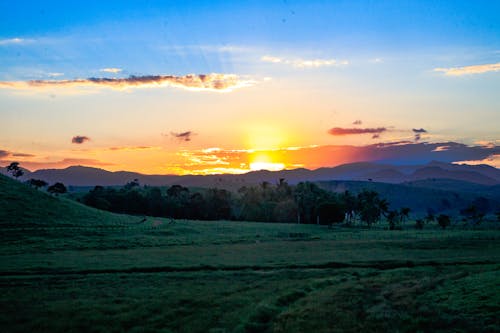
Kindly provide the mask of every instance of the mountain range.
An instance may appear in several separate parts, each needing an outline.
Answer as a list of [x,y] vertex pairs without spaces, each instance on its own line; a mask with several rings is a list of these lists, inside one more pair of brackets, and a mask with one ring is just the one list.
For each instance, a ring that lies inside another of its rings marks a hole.
[[[311,170],[301,168],[292,170],[272,171],[260,170],[237,175],[231,174],[207,175],[148,175],[134,172],[124,171],[112,172],[97,168],[82,166],[73,166],[63,169],[43,169],[32,172],[24,169],[25,173],[20,180],[26,180],[31,178],[44,180],[49,183],[61,182],[70,186],[119,186],[136,179],[143,185],[158,186],[169,186],[175,184],[191,187],[215,187],[232,189],[264,182],[275,183],[284,178],[288,183],[293,184],[303,181],[328,181],[335,180],[368,181],[398,184],[415,182],[425,180],[446,179],[476,184],[491,186],[500,184],[500,170],[489,165],[460,165],[433,161],[423,165],[393,165],[368,162],[352,163],[329,168],[322,168]],[[5,168],[0,168],[2,173],[6,173]]]

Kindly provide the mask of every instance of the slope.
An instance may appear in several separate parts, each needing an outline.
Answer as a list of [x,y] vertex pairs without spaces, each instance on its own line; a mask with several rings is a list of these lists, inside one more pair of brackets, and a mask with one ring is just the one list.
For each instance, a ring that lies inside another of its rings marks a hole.
[[80,225],[118,224],[130,222],[137,220],[137,217],[114,214],[94,209],[61,197],[55,197],[39,190],[34,189],[22,183],[0,174],[0,226],[5,227],[17,227],[53,225],[71,225],[75,226]]

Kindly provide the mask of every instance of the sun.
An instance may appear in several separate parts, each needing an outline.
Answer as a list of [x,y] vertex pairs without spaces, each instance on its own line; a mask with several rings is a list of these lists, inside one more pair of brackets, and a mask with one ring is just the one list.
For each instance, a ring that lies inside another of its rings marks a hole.
[[278,171],[285,169],[285,164],[281,162],[277,161],[273,153],[274,152],[258,151],[250,157],[251,161],[249,165],[250,166],[250,170],[255,171],[261,170]]
[[250,170],[255,171],[263,170],[274,171],[279,171],[284,169],[285,165],[282,163],[259,162],[253,162],[251,163],[250,164]]

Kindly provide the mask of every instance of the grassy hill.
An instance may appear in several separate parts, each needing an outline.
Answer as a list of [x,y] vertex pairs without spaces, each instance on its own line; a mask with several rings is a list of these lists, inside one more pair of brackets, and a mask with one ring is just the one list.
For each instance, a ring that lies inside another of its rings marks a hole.
[[0,176],[0,226],[24,227],[30,225],[36,225],[40,226],[49,225],[74,225],[103,224],[108,225],[130,223],[138,220],[140,218],[123,215],[114,214],[98,210],[61,197],[57,197],[49,194],[41,190],[37,190],[1,174]]
[[329,228],[315,225],[214,221],[210,222],[148,218],[146,223],[137,223],[138,217],[112,214],[98,211],[68,200],[51,196],[5,177],[0,177],[0,324],[3,332],[262,332],[465,332],[500,331],[498,277],[500,258],[500,232],[496,230],[466,230],[459,228],[444,231],[428,225],[422,230],[407,229],[400,231],[354,228]]

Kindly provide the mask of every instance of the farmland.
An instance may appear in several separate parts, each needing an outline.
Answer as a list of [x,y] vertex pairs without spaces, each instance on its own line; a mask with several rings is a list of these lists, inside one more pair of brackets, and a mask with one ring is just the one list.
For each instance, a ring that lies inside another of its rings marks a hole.
[[[381,226],[369,229],[274,223],[176,220],[111,214],[92,209],[63,198],[51,197],[2,177],[0,204],[11,207],[10,217],[2,215],[0,282],[0,324],[5,332],[45,331],[50,332],[84,331],[107,332],[143,331],[184,332],[253,332],[462,331],[467,332],[500,331],[498,303],[500,305],[500,230],[442,229],[430,224],[423,230],[414,230],[409,223],[402,230],[390,231]],[[25,198],[38,202],[45,200],[43,206],[22,207]],[[51,211],[53,215],[34,216]]]

